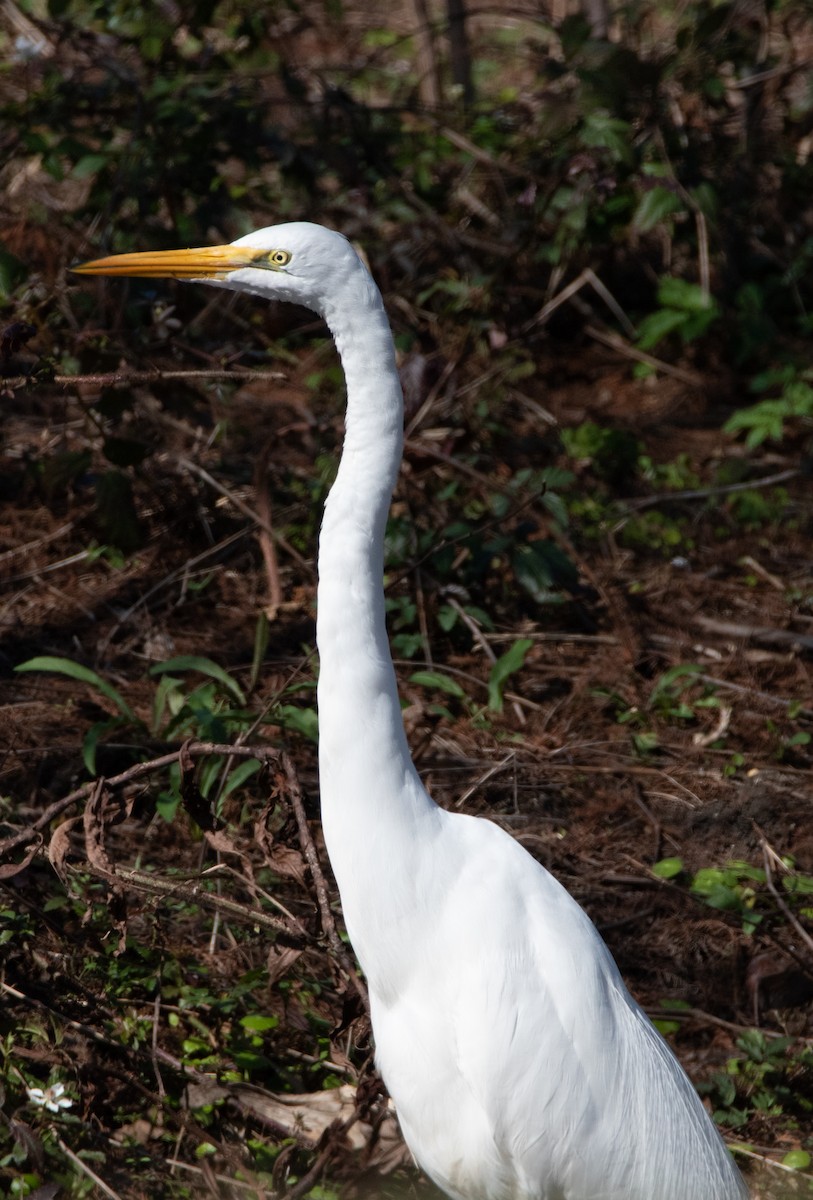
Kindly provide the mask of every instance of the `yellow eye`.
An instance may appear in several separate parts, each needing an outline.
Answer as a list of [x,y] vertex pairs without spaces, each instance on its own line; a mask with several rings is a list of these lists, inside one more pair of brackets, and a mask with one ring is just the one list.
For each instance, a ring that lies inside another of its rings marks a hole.
[[274,250],[269,253],[267,257],[269,264],[275,267],[285,267],[290,261],[292,256],[290,252],[283,250]]

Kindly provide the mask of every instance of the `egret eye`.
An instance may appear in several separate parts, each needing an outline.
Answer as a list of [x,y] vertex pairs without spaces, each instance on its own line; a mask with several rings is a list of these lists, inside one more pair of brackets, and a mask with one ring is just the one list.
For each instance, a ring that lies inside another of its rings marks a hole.
[[284,267],[291,261],[291,253],[285,250],[273,250],[267,256],[267,260],[270,265],[274,267]]

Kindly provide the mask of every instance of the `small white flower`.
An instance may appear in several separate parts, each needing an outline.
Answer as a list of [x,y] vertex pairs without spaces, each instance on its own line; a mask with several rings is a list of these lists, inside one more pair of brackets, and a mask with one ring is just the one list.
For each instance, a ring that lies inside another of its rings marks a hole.
[[44,1107],[49,1111],[56,1114],[62,1109],[66,1109],[72,1106],[72,1100],[64,1095],[65,1084],[58,1082],[44,1090],[40,1088],[26,1088],[28,1097],[31,1102],[39,1106]]

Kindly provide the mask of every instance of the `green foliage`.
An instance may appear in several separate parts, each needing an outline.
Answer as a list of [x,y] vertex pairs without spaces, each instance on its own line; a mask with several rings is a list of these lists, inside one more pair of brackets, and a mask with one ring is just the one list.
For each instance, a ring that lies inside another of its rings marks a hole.
[[517,582],[523,587],[537,604],[555,602],[563,589],[573,590],[578,584],[578,570],[564,551],[551,539],[537,539],[525,545],[517,545],[512,552],[511,561]]
[[493,664],[489,677],[488,688],[488,708],[498,713],[503,711],[503,695],[505,687],[511,677],[519,671],[524,665],[526,656],[533,643],[532,639],[520,638]]
[[[648,707],[669,720],[695,720],[697,715],[696,710],[719,707],[719,701],[714,693],[713,687],[709,685],[697,687],[698,679],[703,673],[703,667],[696,663],[681,663],[665,671],[657,680],[650,693]],[[694,695],[699,689],[700,695]]]
[[798,1149],[787,1152],[781,1160],[783,1166],[789,1167],[793,1170],[808,1170],[813,1162],[810,1152]]
[[[673,880],[680,883],[688,882],[689,890],[711,908],[735,914],[741,922],[744,932],[752,935],[761,924],[775,922],[780,915],[783,921],[786,915],[779,912],[768,885],[765,869],[740,860],[729,861],[724,867],[702,867],[692,876],[687,873],[684,861],[679,855],[657,861],[652,868],[653,876],[663,880]],[[778,881],[785,895],[785,904],[794,908],[802,918],[809,918],[813,912],[809,898],[813,893],[813,876],[796,871],[792,858],[785,858]]]
[[561,430],[560,434],[564,447],[570,457],[590,464],[598,477],[613,485],[623,482],[628,484],[631,476],[635,471],[640,455],[640,442],[628,431],[606,428],[588,420],[575,428]]
[[97,690],[117,707],[123,716],[132,721],[136,720],[135,715],[120,693],[95,672],[71,660],[49,656],[40,656],[18,665],[15,670],[20,672],[33,671],[54,672],[87,684]]
[[656,186],[644,192],[635,210],[632,222],[633,226],[642,232],[647,232],[663,222],[666,217],[683,210],[684,206],[680,198],[673,189],[662,186]]
[[673,879],[680,875],[683,871],[684,867],[683,860],[679,857],[675,856],[660,860],[653,865],[652,872],[657,878],[666,879]]
[[680,549],[685,552],[694,547],[694,539],[686,533],[688,523],[684,518],[672,517],[656,509],[652,509],[628,518],[624,523],[621,533],[621,539],[624,544],[634,549],[647,549],[672,556]]
[[765,870],[736,860],[723,869],[715,868],[702,868],[695,875],[691,884],[691,891],[705,901],[710,907],[737,913],[741,920],[745,932],[752,933],[763,919],[763,914],[755,911],[757,896],[754,884],[765,884]]
[[26,265],[15,256],[4,249],[0,247],[0,299],[8,299],[14,294],[15,290],[26,278]]
[[659,489],[674,490],[688,490],[698,488],[701,482],[696,467],[686,452],[680,452],[673,460],[657,464],[648,454],[640,454],[638,458],[638,468],[642,477]]
[[[83,757],[88,774],[96,775],[98,749],[106,735],[125,731],[143,742],[157,736],[166,741],[190,738],[222,744],[254,728],[257,722],[256,714],[246,707],[246,697],[237,680],[217,663],[203,656],[185,655],[155,665],[149,669],[149,675],[157,678],[150,723],[141,719],[114,687],[96,672],[72,660],[47,656],[32,659],[15,667],[18,672],[51,672],[82,682],[117,707],[119,715],[96,723],[88,729],[83,742]],[[268,721],[317,741],[317,718],[314,706],[295,705],[282,698],[264,718]],[[217,779],[221,799],[240,786],[259,769],[259,763],[250,761],[231,766],[227,781],[219,778],[225,762],[220,756],[212,756],[201,776],[201,791],[205,797]],[[170,820],[177,806],[178,776],[175,770],[171,775],[171,790],[162,797],[160,811]],[[204,675],[207,682],[190,685],[186,675]]]
[[[810,1084],[813,1079],[813,1051],[803,1044],[799,1047],[791,1037],[771,1037],[759,1030],[749,1030],[736,1040],[741,1053],[729,1059],[724,1071],[714,1073],[710,1081],[699,1089],[710,1096],[716,1122],[731,1128],[742,1128],[754,1113],[762,1117],[783,1115],[791,1117],[810,1113],[813,1103],[810,1099]],[[796,1169],[806,1169],[805,1152],[797,1152],[801,1156],[790,1164]]]
[[435,671],[417,671],[410,675],[411,682],[430,688],[442,691],[457,699],[465,699],[465,691],[459,682],[448,675]]
[[679,278],[666,276],[660,280],[657,293],[659,308],[639,323],[637,344],[643,350],[653,350],[668,334],[678,334],[684,344],[694,341],[703,335],[720,314],[719,306],[711,296],[697,285]]
[[785,435],[786,426],[789,422],[793,426],[813,425],[813,388],[808,380],[809,371],[799,378],[792,369],[779,372],[772,372],[760,377],[752,382],[752,391],[770,390],[778,383],[783,383],[779,398],[766,400],[735,412],[724,425],[724,431],[729,433],[746,432],[746,445],[750,448],[755,448],[767,440],[781,441]]
[[168,661],[156,665],[150,668],[149,674],[153,676],[163,676],[175,671],[200,673],[210,677],[219,684],[241,705],[245,703],[245,697],[243,691],[231,675],[210,659],[200,656],[187,655],[174,658]]

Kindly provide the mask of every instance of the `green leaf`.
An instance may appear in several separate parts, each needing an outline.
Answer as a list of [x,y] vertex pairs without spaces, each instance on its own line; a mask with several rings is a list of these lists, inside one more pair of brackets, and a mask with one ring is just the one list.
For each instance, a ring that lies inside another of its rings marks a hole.
[[782,398],[788,405],[789,415],[805,417],[813,415],[813,387],[801,380],[796,380],[788,383],[783,392]]
[[26,266],[22,261],[5,249],[0,249],[0,298],[4,299],[10,296],[18,284],[22,283],[26,279],[28,272]]
[[98,743],[103,735],[117,728],[130,724],[127,718],[120,716],[96,723],[91,727],[83,739],[82,748],[82,756],[88,773],[92,776],[96,776],[96,754]]
[[249,778],[262,769],[262,763],[256,759],[247,759],[232,770],[220,794],[220,803]]
[[244,1029],[255,1032],[263,1032],[277,1028],[279,1024],[279,1017],[267,1016],[256,1014],[252,1014],[240,1018],[240,1024]]
[[490,673],[488,685],[488,708],[494,712],[503,712],[503,695],[505,686],[509,678],[523,667],[527,654],[533,643],[532,639],[523,638],[517,640],[494,664]]
[[715,307],[699,312],[687,314],[684,322],[679,329],[679,333],[684,343],[687,344],[704,334],[710,325],[719,315],[718,311]]
[[458,682],[449,676],[438,672],[426,671],[417,671],[410,676],[410,681],[426,687],[440,690],[459,699],[465,698],[465,691]]
[[94,671],[70,659],[48,656],[41,656],[29,660],[15,667],[15,671],[22,672],[38,671],[58,673],[90,685],[115,704],[121,713],[132,722],[137,723],[135,714],[117,690]]
[[177,716],[183,701],[177,704],[173,703],[176,691],[180,691],[182,681],[178,678],[166,674],[160,681],[156,689],[153,703],[152,724],[151,729],[154,734],[159,734],[165,711],[169,709],[169,716]]
[[688,680],[704,672],[701,665],[694,663],[681,663],[667,670],[656,682],[650,694],[648,706],[652,707],[664,694],[674,697],[683,689],[673,687],[676,681],[683,679]]
[[697,871],[691,886],[691,891],[702,896],[708,896],[718,889],[726,886],[726,873],[718,868],[702,868]]
[[644,350],[652,349],[665,337],[683,324],[685,320],[685,313],[674,309],[661,309],[645,317],[638,325],[638,332],[637,345]]
[[653,731],[643,731],[632,735],[632,742],[636,752],[644,757],[659,747],[659,742],[657,734]]
[[648,231],[658,224],[667,216],[685,207],[676,193],[671,189],[659,186],[647,191],[642,197],[635,211],[632,222],[633,226],[643,232]]
[[716,307],[713,298],[698,285],[677,277],[666,276],[661,278],[658,289],[658,301],[664,307],[679,309],[691,313],[705,312]]
[[72,172],[73,177],[77,179],[83,179],[97,174],[108,162],[107,156],[98,154],[87,154],[78,160],[74,166]]
[[617,162],[629,162],[632,157],[632,132],[630,126],[626,121],[613,117],[601,110],[597,110],[587,115],[581,134],[585,146],[606,148]]
[[459,619],[458,611],[450,605],[445,605],[440,607],[437,613],[437,621],[443,631],[449,633]]
[[794,1170],[807,1170],[811,1164],[811,1155],[807,1151],[800,1149],[796,1149],[787,1153],[781,1161],[783,1165]]
[[512,564],[517,580],[529,593],[537,604],[550,603],[558,598],[557,594],[561,588],[572,590],[578,585],[578,570],[565,553],[553,542],[547,539],[540,539],[517,547],[512,554]]
[[657,1018],[653,1018],[652,1022],[663,1037],[676,1033],[680,1031],[680,1022],[672,1020]]
[[688,190],[694,203],[706,217],[713,221],[717,220],[719,213],[718,195],[711,183],[705,181]]
[[38,480],[48,500],[64,494],[75,481],[86,472],[93,458],[89,450],[59,452],[46,458],[37,461],[36,466]]
[[755,448],[768,439],[781,441],[784,434],[784,420],[789,415],[787,406],[783,400],[768,400],[738,411],[723,425],[723,432],[730,433],[747,430],[746,444],[751,448]]
[[157,812],[166,823],[172,823],[180,805],[181,799],[180,794],[176,792],[169,792],[165,791],[160,793],[155,803]]
[[670,879],[674,878],[682,872],[684,868],[684,864],[682,858],[678,857],[669,857],[658,861],[651,868],[652,874],[661,879]]
[[240,704],[245,704],[245,696],[239,685],[233,677],[216,663],[207,657],[201,656],[187,655],[177,657],[151,667],[149,673],[153,675],[161,675],[175,671],[195,671],[205,675],[220,683]]
[[813,876],[792,874],[794,875],[786,875],[782,877],[782,883],[784,890],[790,894],[805,895],[813,895]]
[[316,710],[310,707],[301,707],[289,704],[281,704],[274,709],[271,714],[271,719],[286,729],[290,729],[303,735],[314,742],[318,742],[318,718]]
[[258,683],[269,639],[269,621],[265,612],[261,611],[256,622],[249,688],[252,692]]

